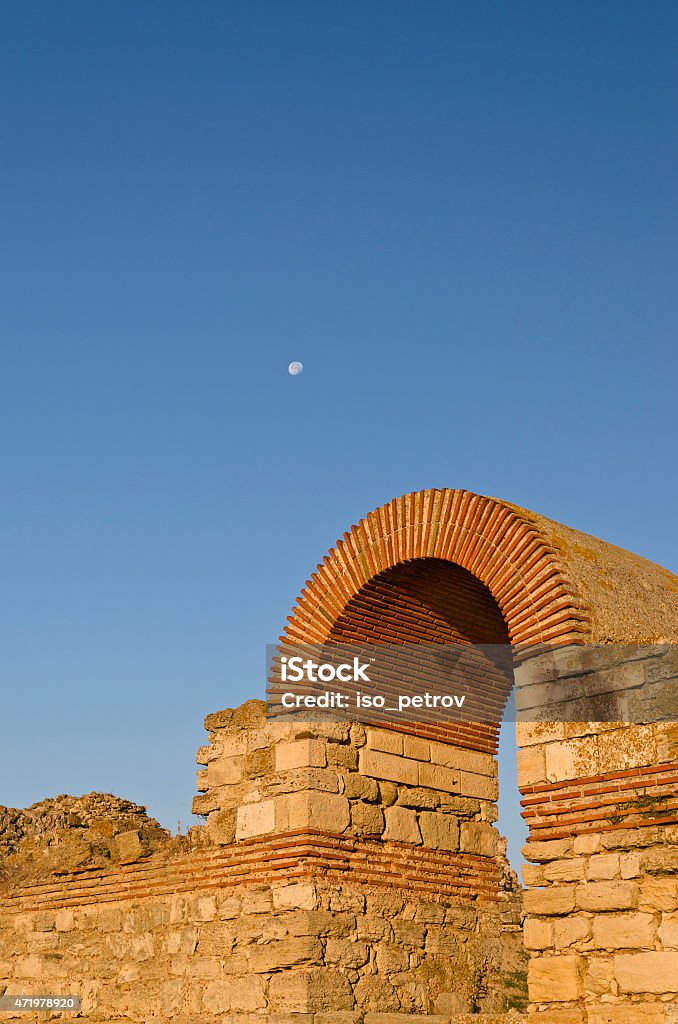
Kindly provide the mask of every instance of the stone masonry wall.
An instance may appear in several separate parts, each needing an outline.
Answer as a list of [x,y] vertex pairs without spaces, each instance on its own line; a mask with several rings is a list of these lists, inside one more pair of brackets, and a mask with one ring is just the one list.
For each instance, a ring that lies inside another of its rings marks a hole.
[[520,894],[495,829],[496,766],[493,758],[388,730],[334,724],[266,722],[263,703],[256,701],[207,717],[210,744],[198,752],[200,794],[194,809],[207,817],[206,825],[151,849],[129,843],[115,864],[97,857],[69,866],[57,858],[58,847],[69,842],[67,833],[58,835],[51,854],[60,873],[25,877],[0,889],[0,991],[11,993],[61,992],[83,996],[83,1016],[90,1021],[172,1021],[211,1024],[379,1024],[446,1024],[484,1013],[489,1024],[497,1013],[524,1008],[526,968],[522,945]]
[[662,1024],[678,1020],[678,763],[678,728],[677,724],[562,723],[518,725],[519,750],[518,761],[524,813],[532,832],[523,853],[531,863],[524,867],[525,944],[530,952],[529,991],[541,1024]]

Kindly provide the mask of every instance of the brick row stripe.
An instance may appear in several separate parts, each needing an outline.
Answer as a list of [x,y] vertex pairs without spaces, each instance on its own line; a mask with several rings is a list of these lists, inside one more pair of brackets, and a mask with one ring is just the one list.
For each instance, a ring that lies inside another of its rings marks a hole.
[[560,783],[526,786],[523,790],[525,796],[521,801],[523,818],[528,822],[530,829],[529,841],[567,837],[591,830],[600,831],[678,822],[678,761],[658,765],[613,772]]
[[243,841],[217,852],[199,850],[169,861],[158,854],[143,861],[109,870],[91,868],[73,872],[60,878],[26,885],[0,900],[0,909],[12,913],[133,900],[154,896],[169,895],[303,877],[341,877],[356,881],[469,899],[496,900],[499,880],[498,868],[493,859],[469,854],[444,853],[399,843],[382,843],[316,831],[289,833],[275,838]]

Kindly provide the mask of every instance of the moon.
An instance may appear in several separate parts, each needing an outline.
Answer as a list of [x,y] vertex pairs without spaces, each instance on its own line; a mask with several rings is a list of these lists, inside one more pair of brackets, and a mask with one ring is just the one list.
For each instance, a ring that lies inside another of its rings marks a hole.
[[303,363],[299,361],[291,361],[288,367],[289,374],[295,376],[300,374],[303,370]]

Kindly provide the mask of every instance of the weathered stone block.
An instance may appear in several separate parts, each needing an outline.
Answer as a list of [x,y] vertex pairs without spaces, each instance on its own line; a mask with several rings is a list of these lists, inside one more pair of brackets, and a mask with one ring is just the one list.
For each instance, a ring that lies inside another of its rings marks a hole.
[[671,913],[664,915],[658,931],[658,936],[662,944],[665,949],[678,949],[678,914]]
[[524,923],[523,932],[524,943],[526,948],[537,950],[548,948],[554,946],[553,929],[553,923],[535,918],[527,918]]
[[517,751],[517,778],[519,787],[537,784],[546,781],[546,765],[544,748],[540,746],[532,746]]
[[342,795],[309,791],[303,791],[284,798],[285,804],[280,808],[279,825],[283,830],[293,830],[307,828],[312,828],[330,832],[343,832],[348,828],[350,819],[348,800]]
[[327,762],[325,741],[319,739],[300,739],[289,742],[281,742],[275,746],[275,772],[287,771],[298,768],[315,767],[325,767]]
[[498,833],[493,827],[484,823],[462,822],[460,828],[460,848],[462,852],[473,853],[481,856],[492,857],[496,856],[497,849]]
[[211,981],[206,984],[203,996],[204,1008],[214,1014],[225,1012],[250,1012],[264,1008],[266,1004],[262,980],[256,977],[250,976]]
[[531,959],[528,966],[528,988],[531,1000],[538,1002],[558,1002],[576,1000],[583,994],[582,969],[582,958],[574,955],[564,956],[543,956]]
[[622,992],[633,993],[653,993],[662,994],[670,992],[678,992],[678,952],[665,952],[654,951],[619,955],[614,958],[614,967],[615,977]]
[[288,971],[274,974],[269,983],[269,995],[270,1007],[273,1012],[320,1012],[334,1010],[352,1010],[354,1001],[350,981],[338,970],[327,968]]
[[547,863],[544,868],[544,876],[547,880],[555,882],[578,881],[582,880],[585,875],[585,862],[580,858],[569,858],[561,860],[553,861]]
[[593,922],[593,935],[595,944],[600,948],[634,948],[641,949],[654,947],[655,940],[657,935],[657,920],[653,915],[644,913],[619,914],[605,914],[595,918]]
[[554,943],[557,949],[565,948],[589,940],[591,936],[591,920],[577,914],[556,920],[553,925]]
[[388,753],[368,748],[360,749],[359,756],[359,768],[361,774],[413,786],[419,785],[419,767],[418,762]]
[[420,761],[429,761],[431,758],[431,745],[430,741],[416,736],[404,735],[403,740],[403,752],[405,757],[411,758]]
[[306,964],[319,964],[322,956],[322,946],[319,939],[310,937],[295,937],[271,942],[253,944],[247,948],[247,955],[250,972],[254,974],[260,974]]
[[244,839],[273,832],[275,828],[275,800],[266,800],[238,807],[236,823],[236,840]]
[[638,886],[635,882],[621,880],[610,881],[592,882],[576,887],[576,898],[577,904],[581,909],[594,912],[632,909],[638,906]]
[[367,802],[374,803],[378,801],[379,797],[379,790],[377,782],[374,779],[352,772],[343,776],[344,788],[345,797],[365,800]]
[[527,914],[553,916],[571,913],[575,907],[575,894],[573,886],[556,886],[541,890],[530,890],[524,893],[524,909]]
[[210,761],[207,770],[207,784],[209,788],[218,787],[224,785],[233,785],[241,782],[243,778],[243,760],[241,756],[223,757]]
[[537,841],[527,843],[522,849],[522,853],[526,860],[540,863],[544,863],[562,858],[572,851],[572,839],[560,839],[558,840]]
[[404,751],[403,735],[399,733],[377,728],[367,728],[366,733],[366,740],[368,749],[374,750],[401,756]]
[[422,836],[417,821],[416,811],[396,805],[385,809],[386,828],[383,836],[384,840],[391,840],[418,845],[422,844]]
[[418,782],[419,786],[434,790],[450,793],[459,792],[460,786],[460,775],[459,771],[448,768],[438,765],[427,763],[420,763],[418,771]]
[[441,802],[440,793],[433,790],[417,787],[412,788],[406,787],[402,787],[399,792],[397,801],[400,805],[411,808],[422,810],[434,810],[438,808]]
[[314,883],[303,881],[280,886],[272,887],[272,893],[273,909],[278,910],[304,910],[311,911],[316,909],[318,905],[318,896]]
[[385,827],[384,813],[379,806],[361,801],[356,801],[351,804],[350,812],[351,818],[351,824],[356,831],[358,835],[369,836],[381,835]]
[[582,737],[582,738],[546,745],[546,777],[549,782],[557,782],[594,775],[598,773],[597,737]]
[[337,965],[343,968],[359,968],[365,965],[369,958],[369,948],[366,943],[347,938],[335,938],[331,937],[327,939],[325,954],[325,963],[332,965]]
[[626,1003],[619,1005],[589,1005],[587,1024],[664,1024],[665,1020],[664,1006],[659,1003],[647,1003],[643,1004],[635,1003]]
[[492,778],[462,770],[460,773],[459,792],[465,796],[494,801],[498,798],[498,782],[496,778]]
[[599,854],[591,857],[588,863],[587,870],[587,875],[589,880],[604,880],[613,879],[619,877],[620,871],[620,858],[619,854]]
[[640,910],[651,912],[657,910],[670,912],[678,909],[678,880],[671,877],[642,878],[639,883],[640,894],[638,906]]
[[419,816],[419,823],[424,845],[434,849],[454,851],[459,850],[459,824],[456,818],[433,811],[422,811]]

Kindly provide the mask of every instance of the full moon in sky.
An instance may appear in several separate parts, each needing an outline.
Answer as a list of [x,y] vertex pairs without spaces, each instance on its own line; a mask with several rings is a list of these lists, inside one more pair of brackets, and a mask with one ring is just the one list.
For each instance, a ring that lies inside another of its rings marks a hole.
[[288,370],[289,374],[295,376],[300,374],[303,370],[303,363],[297,361],[293,361],[288,365]]

